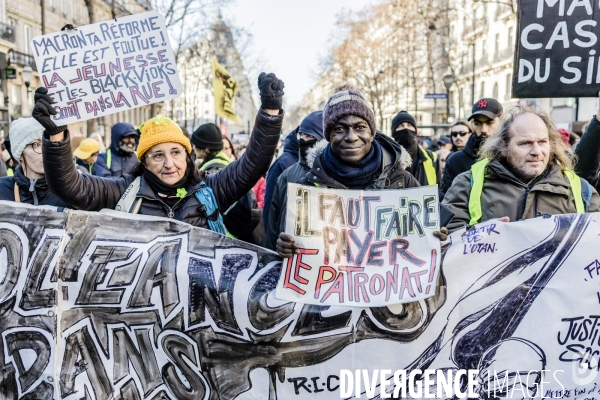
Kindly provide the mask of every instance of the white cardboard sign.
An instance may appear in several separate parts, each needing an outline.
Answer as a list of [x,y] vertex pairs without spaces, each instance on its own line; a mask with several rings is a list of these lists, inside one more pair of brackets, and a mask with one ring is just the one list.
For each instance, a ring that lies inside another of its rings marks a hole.
[[43,86],[47,88],[55,102],[54,106],[58,113],[53,119],[58,126],[86,120],[178,97],[183,90],[176,68],[176,60],[170,45],[163,16],[155,10],[139,14],[79,27],[75,30],[68,30],[35,37],[32,41],[32,47],[37,67]]
[[374,307],[418,301],[434,295],[440,260],[440,242],[432,233],[439,229],[439,215],[437,187],[433,186],[399,190],[339,190],[288,184],[288,201],[286,219],[286,233],[293,236],[296,242],[304,248],[297,255],[284,261],[284,267],[277,289],[277,298],[311,304]]

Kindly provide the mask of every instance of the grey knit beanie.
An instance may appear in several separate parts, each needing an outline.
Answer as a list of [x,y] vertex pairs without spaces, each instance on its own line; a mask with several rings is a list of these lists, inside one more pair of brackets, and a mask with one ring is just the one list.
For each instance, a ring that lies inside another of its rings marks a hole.
[[348,90],[336,93],[328,100],[323,111],[323,124],[325,139],[329,141],[330,131],[338,120],[343,117],[350,115],[354,115],[363,118],[368,124],[374,136],[376,132],[375,115],[359,90],[352,89]]
[[44,132],[44,127],[37,121],[33,118],[29,117],[30,118],[19,118],[11,123],[9,131],[11,146],[11,151],[15,160],[19,161],[23,151],[27,145],[37,140],[41,140]]

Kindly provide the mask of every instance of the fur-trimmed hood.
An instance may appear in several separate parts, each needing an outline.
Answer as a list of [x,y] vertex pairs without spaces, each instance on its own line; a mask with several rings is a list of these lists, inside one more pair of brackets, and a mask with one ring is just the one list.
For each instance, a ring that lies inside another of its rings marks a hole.
[[[387,136],[380,132],[376,132],[375,139],[382,147],[383,151],[396,155],[394,158],[399,162],[399,166],[403,169],[410,167],[412,163],[412,159],[408,151]],[[307,164],[310,170],[312,169],[315,160],[325,149],[329,144],[329,142],[325,140],[321,140],[307,152]]]

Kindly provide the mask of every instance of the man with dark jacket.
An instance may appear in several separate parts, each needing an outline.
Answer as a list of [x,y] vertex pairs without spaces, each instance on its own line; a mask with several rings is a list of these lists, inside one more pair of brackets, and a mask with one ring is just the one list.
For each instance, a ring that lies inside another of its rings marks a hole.
[[417,180],[421,186],[434,185],[438,184],[441,174],[436,155],[432,152],[419,146],[416,139],[417,134],[417,128],[415,119],[407,111],[401,111],[392,119],[392,138],[406,150],[407,150],[412,160],[411,165],[406,168]]
[[[362,190],[397,189],[420,186],[417,180],[403,168],[410,163],[410,157],[393,141],[384,135],[377,133],[374,114],[367,102],[359,91],[352,89],[334,94],[328,101],[323,112],[323,132],[329,144],[315,159],[308,173],[298,183],[306,185],[339,189],[358,189]],[[299,251],[299,247],[291,236],[281,232],[275,248],[281,257],[289,258]]]
[[574,173],[571,166],[571,150],[565,146],[548,115],[539,109],[518,107],[510,111],[498,132],[486,140],[480,150],[482,159],[473,165],[470,170],[458,176],[447,193],[442,204],[454,211],[454,217],[448,225],[449,232],[492,219],[499,219],[505,222],[522,220],[549,215],[575,213],[596,212],[600,210],[600,196],[589,184]]
[[271,200],[269,209],[268,224],[265,228],[266,232],[266,247],[275,251],[276,242],[280,232],[285,231],[285,221],[287,198],[287,186],[288,182],[295,183],[299,182],[308,172],[314,161],[315,156],[321,152],[328,143],[324,138],[323,131],[323,111],[317,111],[312,113],[303,120],[299,127],[298,139],[299,147],[299,161],[281,173],[275,186]]
[[107,152],[99,155],[95,167],[95,176],[106,177],[119,177],[130,172],[136,166],[138,162],[135,152],[139,142],[139,131],[135,129],[130,123],[119,122],[113,126],[111,132],[111,142],[110,147]]
[[484,98],[473,104],[472,113],[468,120],[473,122],[471,122],[474,133],[470,135],[466,145],[462,150],[452,154],[447,159],[440,190],[440,199],[443,199],[446,193],[451,186],[455,178],[462,173],[468,171],[478,158],[479,149],[486,138],[494,134],[501,124],[500,118],[504,112],[502,106],[496,99],[490,98]]
[[575,172],[595,186],[596,190],[600,190],[600,121],[597,119],[600,118],[600,106],[597,115],[593,116],[580,140],[577,144],[575,149],[576,159]]
[[283,171],[298,162],[298,157],[299,145],[297,135],[299,128],[298,127],[289,133],[284,142],[284,153],[274,161],[268,172],[266,178],[266,188],[264,202],[265,206],[263,210],[263,223],[265,227],[268,226],[268,220],[269,210],[273,193],[277,180]]

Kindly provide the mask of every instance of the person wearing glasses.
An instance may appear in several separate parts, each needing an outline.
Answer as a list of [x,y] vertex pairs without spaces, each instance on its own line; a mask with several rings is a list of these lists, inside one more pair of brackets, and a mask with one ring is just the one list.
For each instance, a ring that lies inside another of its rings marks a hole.
[[0,200],[4,200],[35,205],[47,205],[59,207],[65,207],[66,203],[50,191],[46,182],[42,151],[42,136],[45,128],[33,118],[20,118],[12,122],[9,130],[12,156],[20,162],[14,170],[14,175],[0,178]]
[[216,174],[207,175],[196,168],[191,153],[193,146],[177,124],[163,115],[158,115],[140,126],[140,139],[137,151],[138,163],[131,172],[120,177],[105,178],[91,175],[81,175],[75,170],[67,126],[57,126],[52,119],[57,112],[52,105],[52,100],[46,88],[37,88],[35,95],[35,104],[32,114],[44,128],[43,141],[44,169],[52,172],[48,177],[49,189],[72,208],[90,211],[98,211],[105,208],[124,212],[171,218],[223,234],[227,233],[223,223],[222,214],[243,195],[248,192],[269,167],[279,139],[284,113],[281,108],[284,84],[273,74],[261,73],[258,80],[262,105],[257,115],[249,146],[245,155]]
[[95,164],[98,158],[100,146],[99,142],[91,138],[87,138],[82,140],[77,148],[73,153],[77,167],[78,171],[84,174],[97,175],[96,172]]
[[465,146],[468,140],[472,133],[472,130],[468,122],[464,121],[457,121],[451,129],[450,135],[452,144],[451,152],[456,152],[462,150]]
[[503,107],[496,99],[490,98],[483,98],[476,102],[473,106],[471,115],[468,119],[472,125],[474,134],[470,136],[464,148],[461,150],[452,154],[447,160],[440,188],[440,200],[443,199],[446,193],[450,188],[455,178],[464,172],[469,171],[471,167],[479,159],[479,149],[488,137],[494,135],[501,125],[501,117],[503,114]]

